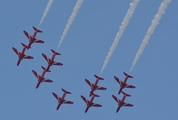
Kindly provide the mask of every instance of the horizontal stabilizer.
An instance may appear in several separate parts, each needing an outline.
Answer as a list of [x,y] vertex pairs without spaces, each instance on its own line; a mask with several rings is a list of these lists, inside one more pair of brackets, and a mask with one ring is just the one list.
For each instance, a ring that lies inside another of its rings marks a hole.
[[63,92],[67,94],[71,94],[72,93],[68,91],[62,88],[61,88]]
[[94,75],[96,78],[96,79],[100,80],[104,80],[104,78],[102,78],[94,74]]
[[133,78],[133,76],[126,74],[128,73],[123,72],[125,76],[129,78]]
[[123,95],[126,96],[131,97],[131,95],[126,93],[122,91]]
[[94,97],[100,97],[100,96],[94,93],[90,94]]
[[52,49],[51,50],[52,52],[57,55],[61,55],[61,54],[57,52]]
[[33,26],[33,29],[37,32],[43,33],[42,32],[42,31]]
[[47,72],[51,72],[48,68],[48,71],[45,67],[41,66],[43,70]]
[[28,46],[23,43],[21,43],[24,48],[28,48],[26,47]]

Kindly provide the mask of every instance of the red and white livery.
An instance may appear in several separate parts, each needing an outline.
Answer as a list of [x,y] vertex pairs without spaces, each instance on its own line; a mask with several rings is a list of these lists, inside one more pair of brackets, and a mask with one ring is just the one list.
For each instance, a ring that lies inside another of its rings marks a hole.
[[122,91],[123,95],[124,95],[122,99],[123,100],[118,99],[116,96],[112,95],[113,99],[118,103],[118,106],[116,110],[116,114],[117,113],[123,105],[124,106],[132,107],[133,105],[129,103],[124,102],[125,99],[128,95],[129,97],[132,96]]
[[48,63],[48,64],[47,68],[42,67],[44,71],[49,72],[50,72],[50,67],[53,65],[62,66],[63,64],[59,62],[54,61],[55,56],[57,55],[61,55],[61,54],[51,49],[51,50],[53,53],[52,57],[50,58],[48,58],[43,52],[42,55]]
[[44,82],[52,83],[53,81],[49,79],[44,78],[44,74],[40,75],[34,70],[32,70],[32,71],[37,78],[38,80],[38,82],[36,86],[36,90],[37,89],[43,81]]
[[102,105],[94,103],[94,101],[93,103],[94,97],[99,97],[99,95],[92,93],[92,96],[90,100],[88,100],[83,96],[81,94],[81,97],[85,102],[87,106],[85,110],[85,114],[87,112],[90,107],[102,107]]
[[94,75],[96,78],[96,80],[94,84],[92,83],[87,79],[85,79],[85,80],[90,87],[91,87],[90,96],[92,95],[95,90],[106,90],[108,88],[102,87],[97,85],[99,81],[100,80],[104,80],[104,78],[102,78],[94,74]]
[[19,52],[16,48],[12,47],[13,51],[17,54],[19,59],[17,63],[17,67],[19,65],[22,59],[33,59],[33,57],[31,56],[25,55],[25,51],[27,48],[27,46],[23,43],[21,43],[24,48],[23,48],[22,52]]
[[52,92],[53,96],[58,100],[58,104],[56,110],[58,110],[62,104],[74,104],[72,103],[74,102],[70,101],[64,99],[66,95],[67,94],[71,94],[71,92],[69,92],[66,90],[62,88],[63,93],[64,92],[62,96],[63,97],[59,97],[56,93]]
[[34,43],[44,43],[44,41],[42,40],[38,40],[36,37],[37,33],[42,33],[42,31],[38,29],[33,26],[33,28],[35,31],[33,35],[32,36],[27,32],[25,30],[23,31],[25,35],[26,35],[29,40],[29,45],[28,43],[27,49],[31,48],[31,45]]
[[120,88],[118,92],[119,95],[124,88],[135,88],[135,86],[127,84],[126,83],[128,79],[129,78],[133,78],[133,76],[126,74],[128,73],[123,72],[126,77],[125,77],[124,81],[121,81],[118,77],[114,76],[115,80],[120,84]]

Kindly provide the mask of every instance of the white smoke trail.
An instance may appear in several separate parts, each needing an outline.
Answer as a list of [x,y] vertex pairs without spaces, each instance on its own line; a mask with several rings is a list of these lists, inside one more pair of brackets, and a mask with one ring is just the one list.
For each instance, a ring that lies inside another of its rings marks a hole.
[[78,0],[76,4],[70,17],[68,21],[68,23],[67,23],[62,35],[57,48],[59,48],[59,47],[62,43],[62,42],[64,39],[72,23],[75,18],[78,11],[82,4],[82,2],[85,0]]
[[111,47],[110,50],[107,55],[101,70],[100,75],[102,73],[108,62],[114,51],[114,50],[116,47],[119,41],[119,40],[121,37],[125,29],[129,22],[130,18],[131,18],[134,11],[137,5],[137,3],[141,0],[133,0],[131,4],[130,2],[130,7],[127,12],[127,14],[126,14],[124,19],[120,27],[120,29],[117,34]]
[[152,23],[147,32],[146,36],[145,36],[141,45],[137,53],[130,69],[130,71],[132,70],[138,60],[144,49],[150,38],[154,31],[154,30],[159,23],[159,19],[160,20],[162,15],[165,13],[165,8],[166,10],[167,6],[171,0],[164,0],[161,4],[159,8],[158,13],[157,13],[152,21]]
[[39,26],[41,25],[49,10],[54,0],[49,0],[49,1],[44,12],[40,21]]

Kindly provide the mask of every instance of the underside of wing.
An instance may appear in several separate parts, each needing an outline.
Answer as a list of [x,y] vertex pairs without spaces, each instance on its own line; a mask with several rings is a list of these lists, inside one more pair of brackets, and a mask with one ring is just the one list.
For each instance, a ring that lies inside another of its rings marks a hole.
[[127,84],[126,83],[125,88],[135,88],[135,86]]
[[117,103],[120,101],[116,96],[112,95],[112,96]]
[[92,103],[92,106],[95,107],[102,107],[102,105],[94,103]]
[[60,98],[56,93],[52,92],[53,96],[58,100]]
[[87,79],[85,79],[86,83],[91,87],[92,87],[93,83],[92,83]]
[[33,59],[33,57],[28,55],[24,55],[24,59]]
[[43,52],[42,55],[49,64],[49,59]]
[[59,62],[53,61],[53,65],[55,65],[62,66],[63,64]]
[[40,39],[35,38],[34,42],[37,43],[44,43],[44,41],[42,40],[38,40]]
[[84,103],[88,103],[88,101],[85,97],[81,95],[81,98],[86,102]]
[[64,103],[67,104],[73,104],[73,102],[71,101],[65,100]]
[[43,82],[47,82],[52,83],[53,81],[49,79],[44,79]]
[[99,90],[106,90],[107,88],[99,86],[98,85],[96,89]]
[[39,78],[40,75],[34,70],[32,70],[32,71],[37,78]]
[[13,51],[19,56],[20,56],[20,53],[16,48],[12,47]]
[[121,85],[122,82],[118,77],[114,76],[115,80]]
[[132,107],[133,105],[129,103],[124,102],[123,106],[125,106]]
[[31,35],[29,33],[28,35],[28,31],[27,33],[25,30],[23,31],[27,38],[30,40]]

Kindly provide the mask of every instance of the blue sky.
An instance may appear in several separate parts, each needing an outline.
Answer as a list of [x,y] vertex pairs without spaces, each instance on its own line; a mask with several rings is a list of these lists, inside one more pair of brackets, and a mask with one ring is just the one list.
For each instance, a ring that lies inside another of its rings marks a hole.
[[[0,46],[1,52],[0,73],[1,77],[0,92],[1,95],[0,100],[0,119],[7,120],[15,119],[22,120],[42,119],[46,120],[50,119],[55,120],[59,119],[76,120],[80,119],[91,120],[102,119],[106,120],[111,119],[120,119],[124,120],[133,119],[142,119],[146,120],[155,119],[160,119],[164,120],[177,118],[178,104],[177,86],[178,82],[177,77],[177,69],[178,65],[177,48],[178,41],[177,30],[177,24],[178,18],[174,13],[177,9],[178,1],[172,0],[168,6],[165,13],[162,17],[142,55],[130,73],[130,68],[137,52],[151,22],[157,12],[162,0],[141,0],[138,4],[136,9],[111,58],[101,76],[106,80],[100,81],[98,85],[107,87],[107,91],[95,91],[101,97],[93,99],[95,103],[103,104],[102,108],[91,107],[86,114],[84,112],[86,105],[80,97],[82,95],[89,99],[89,95],[90,87],[86,84],[84,79],[86,78],[93,82],[95,81],[94,74],[99,75],[104,61],[128,9],[129,9],[129,4],[133,0],[127,0],[123,1],[115,0],[96,1],[92,0],[84,1],[63,42],[58,50],[62,55],[54,59],[61,62],[65,65],[61,67],[55,66],[51,67],[51,73],[47,73],[45,77],[53,80],[53,83],[42,83],[38,89],[35,88],[38,79],[33,75],[32,70],[37,71],[40,75],[42,72],[41,65],[46,67],[47,63],[41,54],[43,53],[50,57],[53,55],[50,49],[56,49],[63,31],[77,1],[78,0],[64,0],[54,1],[46,17],[40,27],[43,32],[38,34],[37,38],[44,40],[45,44],[33,44],[31,49],[25,52],[35,58],[32,60],[22,60],[18,68],[16,65],[18,59],[16,54],[13,52],[12,47],[17,48],[20,52],[22,48],[21,42],[28,44],[28,40],[23,33],[23,29],[32,35],[33,31],[32,26],[38,27],[40,20],[49,0],[37,1],[33,0],[29,1],[19,0],[13,1],[3,0],[0,5],[1,20],[0,35],[1,42]],[[124,80],[124,71],[135,77],[127,82],[136,86],[136,89],[125,89],[123,90],[132,96],[125,99],[125,101],[134,105],[133,107],[122,107],[119,113],[115,113],[117,104],[112,97],[112,93],[121,99],[123,95],[116,95],[119,89],[119,85],[114,79],[114,75]],[[60,109],[56,112],[57,101],[52,95],[52,91],[61,96],[63,93],[60,88],[63,88],[73,93],[65,98],[74,102],[74,105],[62,105]]]

